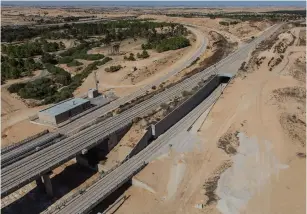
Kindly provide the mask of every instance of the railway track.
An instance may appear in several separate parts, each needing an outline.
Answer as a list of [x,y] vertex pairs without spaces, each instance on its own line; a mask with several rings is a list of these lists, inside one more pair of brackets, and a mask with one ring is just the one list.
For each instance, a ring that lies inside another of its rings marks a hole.
[[[96,118],[106,114],[117,108],[121,105],[126,103],[142,95],[154,85],[159,85],[170,77],[181,71],[183,69],[188,66],[199,56],[206,50],[207,45],[204,39],[202,37],[202,45],[197,49],[196,53],[192,56],[185,62],[165,75],[153,82],[124,97],[118,99],[114,101],[109,104],[99,108],[88,114],[71,122],[64,126],[57,131],[53,133],[57,134],[66,135],[70,135],[75,134],[76,130],[80,129],[80,123],[83,126],[90,126],[94,122]],[[7,159],[13,159],[13,157],[18,156],[26,157],[26,155],[31,153],[36,152],[33,148],[40,147],[45,147],[45,141],[43,140],[39,141],[39,140],[29,142],[21,148],[15,151],[11,151],[7,156]],[[52,136],[52,132],[46,135]],[[198,29],[193,29],[196,30]]]
[[120,186],[128,180],[137,172],[141,169],[149,162],[153,155],[157,153],[160,149],[164,147],[167,142],[177,134],[183,130],[187,130],[197,119],[201,114],[215,102],[221,93],[222,89],[221,85],[214,90],[212,94],[199,105],[166,132],[164,134],[135,156],[125,162],[113,171],[106,176],[99,180],[91,186],[83,193],[78,195],[69,201],[64,205],[62,209],[56,210],[51,213],[62,214],[69,214],[86,213],[88,212]]
[[[77,213],[87,213],[93,208],[100,202],[109,195],[127,180],[131,178],[135,173],[137,171],[141,169],[145,163],[144,162],[148,162],[170,139],[183,130],[187,130],[206,109],[215,101],[222,90],[220,85],[211,95],[192,111],[171,128],[154,142],[135,156],[125,162],[109,174],[98,181],[84,192],[70,200],[66,204],[62,204],[62,208],[60,210],[56,210],[52,213],[60,214]],[[274,32],[275,28],[266,33]]]
[[184,90],[192,88],[191,86],[195,85],[200,81],[208,77],[217,69],[221,71],[226,65],[232,61],[236,61],[236,62],[242,58],[244,59],[252,47],[272,32],[274,32],[278,26],[274,26],[258,38],[257,38],[251,43],[244,46],[234,53],[224,59],[215,66],[212,66],[182,82],[139,104],[122,113],[84,130],[80,131],[78,134],[51,145],[14,163],[2,169],[1,180],[2,178],[2,184],[1,195],[3,196],[7,195],[26,184],[34,180],[43,174],[53,169],[76,156],[78,154],[84,149],[92,148],[119,128],[129,124],[136,117],[141,117],[157,107],[162,103]]

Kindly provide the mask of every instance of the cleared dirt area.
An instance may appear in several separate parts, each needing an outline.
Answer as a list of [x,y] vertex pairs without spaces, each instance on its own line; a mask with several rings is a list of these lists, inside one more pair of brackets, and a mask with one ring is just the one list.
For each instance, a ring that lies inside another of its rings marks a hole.
[[44,130],[46,127],[35,125],[30,123],[28,118],[36,113],[43,108],[43,106],[39,107],[31,108],[29,107],[22,101],[16,96],[9,93],[6,89],[2,87],[1,92],[1,139],[2,139],[1,143],[1,147],[9,145],[11,143],[17,142]]
[[[115,92],[117,96],[123,96],[128,94],[164,75],[171,71],[173,69],[179,66],[186,60],[190,58],[195,52],[199,48],[202,35],[199,32],[191,30],[194,34],[189,35],[188,37],[191,43],[191,46],[185,48],[158,53],[153,50],[148,50],[150,57],[146,59],[138,59],[136,54],[142,52],[141,45],[147,42],[139,37],[136,41],[132,39],[128,39],[120,43],[120,55],[110,55],[110,47],[103,47],[94,49],[88,52],[91,53],[100,53],[111,57],[113,60],[100,67],[96,72],[99,83],[99,89],[102,91],[107,91],[111,90]],[[84,82],[81,87],[79,87],[75,93],[75,95],[85,93],[89,88],[94,87],[94,74],[92,72]],[[123,68],[116,72],[112,73],[105,71],[105,68],[116,65],[121,65]],[[133,53],[136,59],[135,61],[129,61],[124,59],[125,54],[128,57],[130,53]]]
[[[268,64],[271,58],[266,57],[260,65],[256,65],[257,59],[271,51],[262,50],[246,71],[241,71],[245,75],[238,75],[229,85],[213,108],[197,133],[198,140],[188,142],[197,145],[192,151],[178,152],[171,149],[165,154],[153,161],[137,175],[136,179],[146,184],[147,188],[136,186],[129,188],[124,194],[131,196],[118,208],[117,213],[126,213],[127,209],[131,213],[255,213],[290,213],[294,211],[298,213],[306,213],[305,204],[306,156],[305,145],[306,137],[305,104],[306,100],[305,81],[298,79],[293,74],[293,70],[300,70],[302,77],[306,75],[306,67],[296,65],[297,61],[306,61],[305,51],[297,52],[294,60],[289,60],[288,64],[283,63],[290,54],[286,51],[280,65],[271,70]],[[275,41],[275,45],[280,42],[280,38]],[[176,187],[169,187],[170,182]],[[271,53],[275,52],[273,47]]]
[[218,32],[223,32],[223,36],[228,36],[230,40],[243,40],[250,39],[251,36],[256,36],[260,33],[265,29],[271,25],[271,23],[267,21],[257,22],[244,21],[234,25],[226,26],[220,24],[221,21],[227,21],[226,19],[216,18],[217,19],[203,18],[191,18],[175,17],[171,17],[160,15],[161,16],[153,15],[143,15],[138,18],[153,18],[159,20],[163,20],[163,21],[183,23],[195,25],[209,29],[214,30]]

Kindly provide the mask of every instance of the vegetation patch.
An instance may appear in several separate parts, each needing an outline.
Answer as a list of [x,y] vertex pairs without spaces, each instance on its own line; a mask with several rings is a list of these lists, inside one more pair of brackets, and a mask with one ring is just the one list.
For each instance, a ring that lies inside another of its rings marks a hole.
[[288,99],[293,99],[299,102],[304,103],[306,99],[306,89],[302,87],[298,87],[296,86],[294,87],[288,87],[277,89],[276,88],[273,92],[273,96],[277,101],[282,102],[286,101]]
[[93,61],[102,59],[105,56],[102,54],[87,54],[88,50],[90,50],[91,47],[94,47],[91,44],[87,43],[83,43],[79,45],[79,46],[71,48],[65,51],[60,54],[63,58],[61,59],[60,60],[61,63],[68,63],[72,61],[74,59],[81,59]]
[[228,26],[231,25],[235,25],[239,23],[239,21],[228,21],[230,22],[226,21],[220,21],[219,24],[222,25]]
[[68,63],[67,64],[68,67],[71,67],[80,66],[84,64],[76,60],[74,60]]
[[191,18],[196,17],[207,17],[211,19],[221,18],[238,20],[243,21],[260,21],[267,20],[277,22],[277,21],[288,20],[292,20],[304,18],[306,15],[306,10],[296,10],[290,11],[285,10],[283,11],[273,11],[260,13],[252,12],[231,12],[229,13],[225,12],[207,13],[193,12],[189,13],[173,14],[163,14],[167,16]]
[[20,83],[14,84],[12,85],[8,88],[9,92],[14,93],[16,92],[19,96],[25,99],[30,99],[28,98],[39,100],[43,99],[56,93],[56,89],[52,80],[48,78],[41,78],[31,82],[25,83]]
[[130,53],[128,58],[125,54],[124,59],[130,61],[135,61],[136,60],[134,54],[132,53]]
[[64,49],[65,45],[61,42],[60,43],[54,42],[48,42],[45,40],[37,40],[33,42],[27,42],[23,44],[17,45],[10,44],[6,45],[2,45],[2,52],[6,54],[11,57],[21,58],[25,58],[43,54],[45,52],[53,52]]
[[33,58],[24,59],[20,58],[15,59],[4,56],[1,56],[1,79],[2,83],[7,79],[15,79],[26,76],[30,76],[33,75],[32,71],[38,70],[43,68],[42,64],[38,62],[35,62]]
[[298,143],[303,147],[305,147],[306,143],[306,123],[296,115],[295,114],[283,113],[280,117],[280,123],[286,134],[289,136],[293,143],[297,142]]
[[237,149],[239,145],[239,140],[237,136],[238,132],[234,132],[236,133],[227,133],[222,136],[219,140],[217,144],[217,147],[223,150],[228,154],[231,155],[235,155],[237,153]]
[[67,72],[63,69],[58,67],[51,64],[45,64],[46,68],[51,75],[51,78],[41,78],[32,82],[12,84],[7,90],[11,93],[16,93],[22,98],[27,99],[31,98],[32,99],[41,100],[41,104],[45,104],[56,103],[69,98],[73,97],[73,93],[82,83],[85,78],[94,70],[98,69],[97,65],[98,66],[102,65],[113,59],[107,57],[100,61],[96,61],[88,65],[82,72],[78,74],[73,77]]
[[148,43],[142,46],[143,49],[155,49],[159,52],[162,52],[170,50],[175,50],[180,49],[185,47],[190,46],[190,41],[186,38],[182,36],[177,36],[175,37],[168,38],[158,41],[156,41],[152,43]]
[[137,57],[143,59],[148,58],[150,56],[146,50],[143,50],[142,53],[137,53]]
[[121,65],[117,65],[115,66],[111,66],[107,68],[105,68],[105,71],[108,72],[115,72],[121,69],[123,67]]

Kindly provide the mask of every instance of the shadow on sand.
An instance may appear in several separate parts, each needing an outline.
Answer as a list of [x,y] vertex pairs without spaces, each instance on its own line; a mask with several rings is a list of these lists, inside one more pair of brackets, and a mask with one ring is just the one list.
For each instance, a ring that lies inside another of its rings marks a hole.
[[1,213],[6,214],[34,214],[39,213],[47,209],[49,206],[69,192],[82,184],[88,179],[93,176],[96,172],[81,166],[78,164],[73,164],[66,167],[62,172],[51,179],[52,184],[53,188],[54,197],[52,198],[48,197],[46,193],[42,190],[40,188],[36,187],[21,198],[12,203],[1,210]]

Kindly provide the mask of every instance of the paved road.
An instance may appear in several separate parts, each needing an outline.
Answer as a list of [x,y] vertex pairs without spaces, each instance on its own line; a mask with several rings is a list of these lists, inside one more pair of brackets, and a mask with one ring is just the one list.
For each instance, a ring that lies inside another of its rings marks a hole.
[[256,43],[260,41],[273,31],[275,30],[276,26],[275,26],[249,44],[244,46],[233,54],[223,60],[215,66],[212,66],[200,73],[195,75],[190,78],[139,104],[120,114],[82,131],[75,135],[61,141],[10,165],[2,169],[1,180],[2,178],[2,183],[1,196],[6,195],[28,183],[42,174],[51,170],[72,158],[86,148],[90,148],[96,145],[109,135],[120,128],[132,122],[133,118],[141,116],[156,108],[162,103],[177,95],[183,91],[191,88],[198,83],[201,79],[206,78],[214,72],[215,68],[221,73],[228,68],[230,63],[235,64],[239,67],[242,62],[253,48]]

